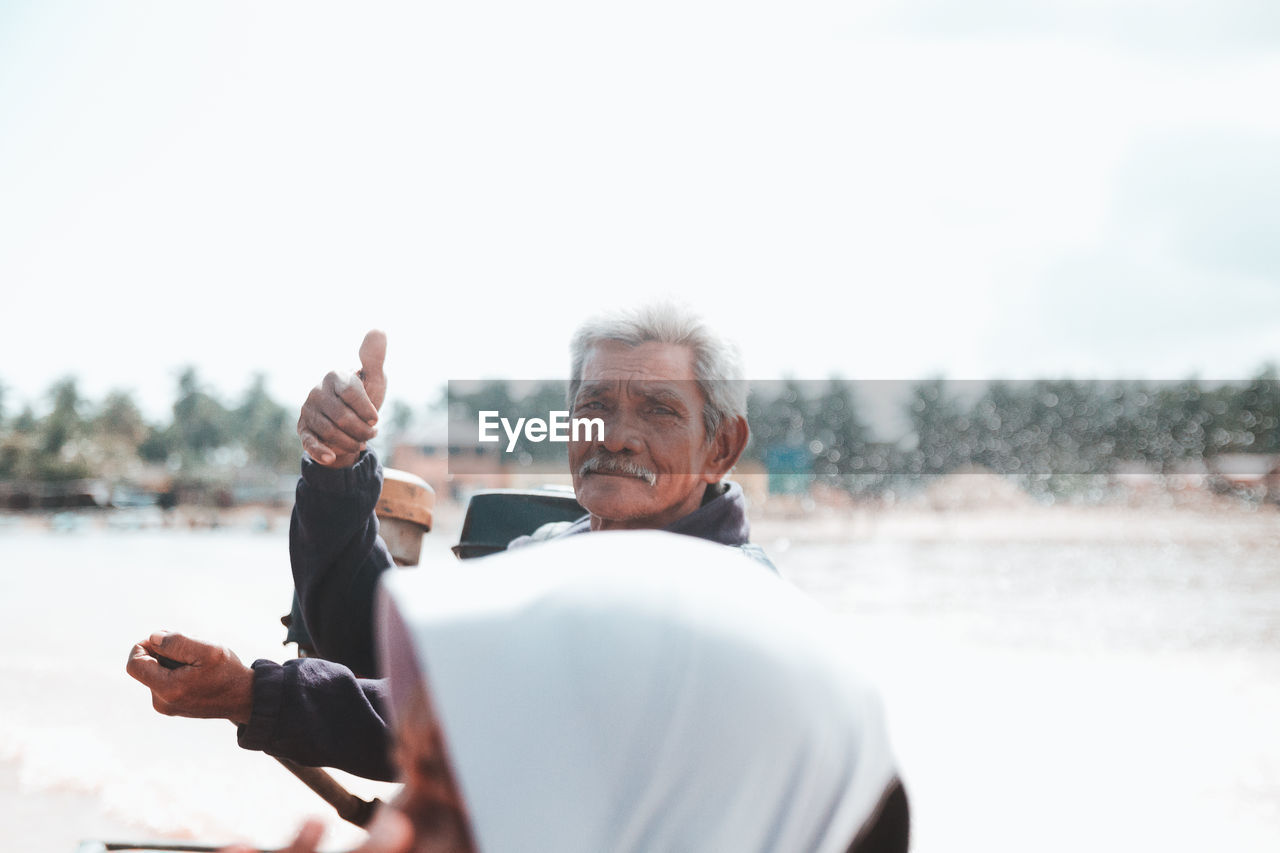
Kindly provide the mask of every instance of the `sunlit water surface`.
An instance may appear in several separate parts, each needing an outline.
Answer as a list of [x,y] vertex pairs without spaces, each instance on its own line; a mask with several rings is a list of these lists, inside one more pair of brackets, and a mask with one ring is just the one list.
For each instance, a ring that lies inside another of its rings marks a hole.
[[[1081,544],[875,541],[836,545],[762,541],[790,579],[823,600],[849,624],[854,652],[884,690],[895,745],[914,809],[914,850],[923,853],[959,851],[1275,851],[1280,840],[1280,537],[1270,541],[1179,544],[1152,542]],[[154,629],[168,628],[226,644],[244,660],[288,657],[279,620],[291,596],[285,532],[85,531],[63,534],[0,530],[0,811],[12,849],[71,851],[80,837],[160,837],[281,844],[304,816],[328,809],[270,758],[237,748],[231,723],[164,718],[151,710],[148,693],[123,672],[129,647]],[[330,846],[350,844],[359,834],[330,817]],[[362,794],[388,796],[395,788],[342,777]],[[446,559],[449,540],[431,535],[426,559]]]

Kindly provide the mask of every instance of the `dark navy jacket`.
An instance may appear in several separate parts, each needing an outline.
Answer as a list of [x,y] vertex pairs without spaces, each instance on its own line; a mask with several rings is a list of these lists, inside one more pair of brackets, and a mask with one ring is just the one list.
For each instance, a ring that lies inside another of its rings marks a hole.
[[[281,664],[266,660],[254,661],[253,706],[250,722],[239,728],[239,746],[291,759],[305,765],[335,767],[370,779],[393,780],[397,775],[388,755],[388,692],[385,680],[368,677],[378,672],[373,652],[373,602],[379,575],[394,563],[381,538],[374,510],[382,486],[382,469],[374,453],[365,452],[351,469],[329,469],[304,458],[290,527],[290,559],[304,621],[319,657],[294,659]],[[760,547],[750,544],[745,498],[739,485],[730,481],[709,489],[701,508],[669,525],[667,530],[735,547],[772,569]],[[589,531],[589,518],[583,518],[551,538]],[[522,536],[512,548],[534,540]]]

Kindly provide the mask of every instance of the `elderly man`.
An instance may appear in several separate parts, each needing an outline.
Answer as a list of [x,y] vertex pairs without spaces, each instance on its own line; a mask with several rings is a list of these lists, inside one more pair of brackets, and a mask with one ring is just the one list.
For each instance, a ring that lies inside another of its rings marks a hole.
[[[298,429],[306,453],[291,528],[290,552],[305,622],[321,657],[277,663],[260,659],[247,668],[230,651],[176,634],[156,634],[134,647],[127,671],[152,690],[154,708],[164,714],[198,717],[224,717],[239,723],[239,745],[314,766],[332,766],[375,779],[396,778],[386,747],[386,682],[358,676],[373,674],[372,597],[378,575],[393,563],[378,537],[374,509],[381,486],[381,468],[364,444],[376,434],[377,411],[385,397],[385,336],[372,331],[361,346],[361,371],[354,375],[329,374],[304,403]],[[741,487],[724,479],[746,447],[745,389],[736,353],[698,321],[668,307],[654,307],[589,321],[573,339],[570,395],[575,417],[601,418],[605,434],[569,443],[570,466],[577,497],[589,514],[557,536],[612,529],[663,529],[732,547],[769,566],[763,552],[751,543]],[[156,654],[190,665],[171,670],[161,667]]]

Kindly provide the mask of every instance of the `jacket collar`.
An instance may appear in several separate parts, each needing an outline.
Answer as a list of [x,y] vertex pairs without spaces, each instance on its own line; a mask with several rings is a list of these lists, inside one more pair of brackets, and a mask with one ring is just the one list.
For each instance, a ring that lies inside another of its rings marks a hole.
[[[673,522],[663,529],[669,532],[692,536],[725,545],[736,546],[748,543],[750,528],[746,513],[746,499],[740,484],[733,481],[724,481],[718,484],[707,485],[701,507]],[[576,521],[563,535],[590,532],[590,514]]]

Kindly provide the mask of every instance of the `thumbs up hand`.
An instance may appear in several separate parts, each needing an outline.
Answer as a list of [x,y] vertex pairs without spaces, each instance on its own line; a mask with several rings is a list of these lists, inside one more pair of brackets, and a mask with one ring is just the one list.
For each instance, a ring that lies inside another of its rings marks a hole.
[[357,374],[368,398],[375,410],[380,410],[385,397],[387,383],[383,368],[386,353],[387,341],[385,333],[378,330],[372,330],[365,335],[359,350],[361,368]]
[[332,468],[342,468],[354,465],[366,443],[377,434],[378,410],[384,401],[387,383],[383,368],[386,350],[386,335],[377,329],[366,334],[359,351],[361,366],[359,371],[351,373],[329,372],[320,383],[311,390],[301,410],[297,428],[304,449],[318,464]]

